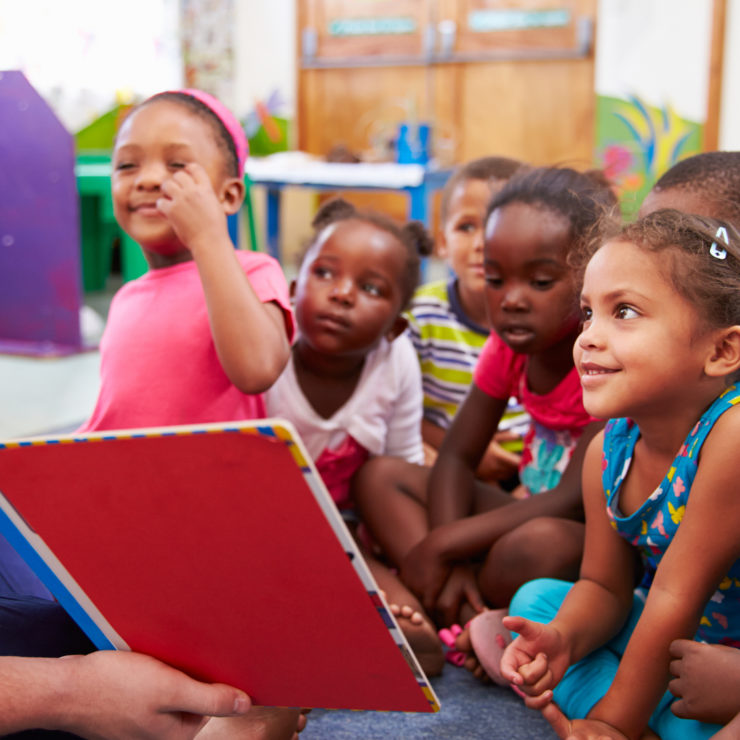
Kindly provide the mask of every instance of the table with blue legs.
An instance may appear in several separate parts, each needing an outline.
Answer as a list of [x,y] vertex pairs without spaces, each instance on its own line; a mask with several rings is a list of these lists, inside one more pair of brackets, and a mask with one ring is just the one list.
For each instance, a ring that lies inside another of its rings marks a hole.
[[282,190],[288,187],[308,188],[320,191],[351,190],[400,192],[406,194],[408,201],[408,219],[422,221],[427,227],[431,227],[431,196],[443,187],[451,173],[452,169],[414,164],[376,163],[329,163],[315,160],[297,159],[281,154],[263,158],[252,158],[247,161],[247,175],[252,184],[264,186],[267,192],[266,215],[266,248],[271,255],[280,260],[280,214]]

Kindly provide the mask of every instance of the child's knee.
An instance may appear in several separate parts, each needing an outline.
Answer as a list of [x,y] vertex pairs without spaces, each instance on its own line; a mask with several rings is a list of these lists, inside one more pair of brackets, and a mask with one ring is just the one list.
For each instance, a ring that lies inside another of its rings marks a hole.
[[550,517],[542,517],[528,521],[500,538],[489,554],[482,576],[482,587],[486,590],[488,599],[494,592],[508,601],[516,590],[523,584],[534,579],[546,577],[567,579],[576,578],[581,558],[583,524]]
[[368,501],[377,501],[379,496],[401,494],[410,491],[416,499],[417,489],[421,490],[422,483],[426,480],[426,469],[420,466],[414,465],[401,458],[389,456],[376,456],[367,461],[355,475],[352,486],[352,496],[356,503],[361,504]]
[[384,456],[371,457],[355,474],[352,484],[352,491],[355,501],[362,501],[365,496],[371,495],[376,491],[394,484],[394,471],[397,466],[397,459]]

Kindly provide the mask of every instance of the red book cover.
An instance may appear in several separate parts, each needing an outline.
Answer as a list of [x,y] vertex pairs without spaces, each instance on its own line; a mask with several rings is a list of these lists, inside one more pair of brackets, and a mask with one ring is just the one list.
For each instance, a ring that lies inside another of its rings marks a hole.
[[6,442],[0,446],[0,529],[99,648],[129,649],[150,654],[201,680],[229,683],[246,691],[256,703],[265,705],[432,712],[440,709],[436,697],[381,597],[357,548],[291,425],[278,419],[236,424],[181,427]]

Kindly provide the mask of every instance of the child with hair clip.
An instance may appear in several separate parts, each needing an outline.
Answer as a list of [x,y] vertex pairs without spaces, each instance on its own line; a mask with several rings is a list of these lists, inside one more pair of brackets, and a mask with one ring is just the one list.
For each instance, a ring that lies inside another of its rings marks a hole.
[[502,675],[527,696],[528,705],[542,709],[561,738],[637,738],[658,736],[664,740],[738,736],[734,731],[686,717],[686,708],[667,691],[677,644],[690,638],[712,644],[740,647],[740,542],[737,536],[740,507],[735,485],[740,471],[736,450],[740,421],[738,380],[740,363],[740,235],[725,223],[672,210],[658,210],[622,230],[597,250],[586,265],[581,296],[584,324],[573,350],[587,411],[610,422],[588,447],[582,472],[587,535],[580,579],[574,584],[546,578],[524,585],[514,597],[505,625],[519,636],[508,646],[501,662]]
[[[509,638],[499,622],[511,596],[521,584],[544,573],[575,578],[581,554],[583,531],[579,478],[582,451],[599,426],[584,410],[570,348],[580,328],[575,280],[567,256],[605,222],[617,201],[603,177],[566,168],[540,168],[515,175],[491,201],[486,218],[484,256],[488,316],[494,330],[483,348],[468,395],[457,412],[428,479],[428,489],[399,486],[376,490],[361,509],[364,520],[392,563],[399,565],[402,578],[442,627],[452,628],[441,635],[449,644],[457,634],[455,659],[482,677],[480,660],[495,680],[503,641]],[[532,418],[519,473],[527,497],[519,501],[496,486],[479,481],[475,474],[512,396],[517,397]],[[455,625],[481,613],[467,634]]]
[[[146,100],[128,115],[117,134],[113,154],[112,194],[116,221],[142,248],[151,271],[121,288],[113,299],[101,346],[101,388],[93,414],[78,432],[250,419],[265,416],[262,394],[279,375],[288,359],[293,322],[287,287],[279,264],[269,256],[235,250],[228,235],[227,215],[238,212],[244,195],[243,173],[248,141],[236,118],[215,98],[197,89],[161,93]],[[306,722],[296,709],[251,708],[244,693],[228,687],[212,688],[148,657],[101,651],[63,661],[22,658],[6,669],[38,686],[13,714],[10,730],[41,727],[69,730],[85,737],[120,736],[186,738],[291,737]],[[7,613],[14,617],[10,631],[3,598],[0,652],[5,655],[56,656],[74,652],[85,639],[55,602],[30,599],[19,593],[7,599]],[[245,715],[205,722],[208,714]],[[5,675],[7,660],[0,660]]]
[[[424,413],[422,425],[426,464],[432,466],[445,433],[471,385],[474,368],[490,329],[486,308],[483,268],[483,224],[488,202],[523,165],[520,161],[498,156],[487,156],[467,162],[456,169],[442,190],[440,201],[440,226],[435,252],[446,261],[451,273],[449,278],[422,285],[414,294],[407,315],[409,322],[408,331],[421,365],[424,396]],[[479,466],[479,476],[488,479],[507,478],[516,472],[519,457],[493,441]],[[402,468],[393,469],[394,463],[388,460],[388,475],[402,475]],[[416,468],[407,468],[407,475],[415,475]]]
[[[732,738],[740,736],[740,650],[736,647],[680,639],[671,644],[671,681],[668,688],[678,699],[671,707],[676,716],[730,725],[716,736]],[[639,213],[643,216],[661,208],[671,208],[728,222],[736,226],[740,223],[740,151],[715,151],[701,153],[680,161],[661,176],[645,199]]]
[[[370,456],[390,455],[418,465],[423,462],[421,434],[422,394],[419,367],[411,343],[404,333],[407,323],[402,314],[419,280],[420,254],[430,254],[432,243],[421,223],[411,222],[402,228],[382,214],[359,210],[339,198],[324,205],[313,220],[314,233],[295,282],[291,286],[298,330],[287,368],[266,395],[268,414],[290,419],[304,441],[333,499],[350,523],[354,520],[350,490],[354,476]],[[433,626],[394,608],[400,624],[424,670],[432,674],[441,670],[442,654]],[[394,588],[399,584],[386,569],[369,558],[372,573],[393,604],[398,601]]]

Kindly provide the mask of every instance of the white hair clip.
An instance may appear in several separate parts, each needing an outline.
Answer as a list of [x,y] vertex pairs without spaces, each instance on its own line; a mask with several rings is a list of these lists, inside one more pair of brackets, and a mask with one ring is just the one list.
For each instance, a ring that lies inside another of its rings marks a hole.
[[[722,260],[726,259],[727,255],[727,250],[724,248],[719,246],[715,240],[711,245],[709,251],[711,256],[717,259]],[[729,239],[725,226],[720,226],[715,235],[717,239],[721,238],[725,245],[729,245]]]

